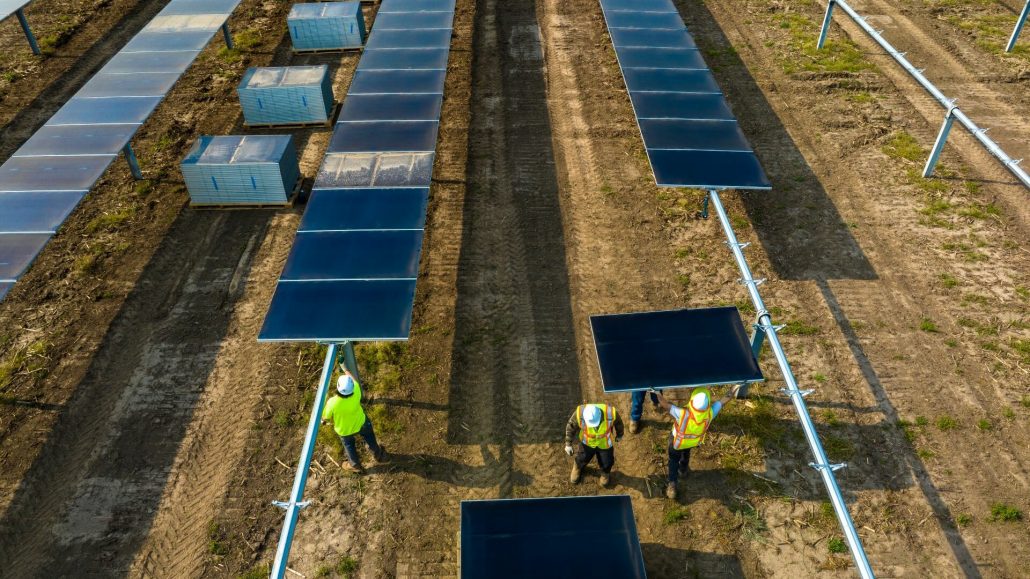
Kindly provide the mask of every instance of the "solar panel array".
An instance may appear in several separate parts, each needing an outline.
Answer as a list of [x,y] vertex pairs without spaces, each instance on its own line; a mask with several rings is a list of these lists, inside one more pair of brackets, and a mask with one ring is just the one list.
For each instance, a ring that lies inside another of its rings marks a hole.
[[365,49],[357,67],[287,263],[278,284],[258,340],[341,342],[347,340],[404,340],[408,337],[440,116],[454,13],[454,0],[383,0]]
[[240,0],[173,0],[61,108],[61,109],[0,167],[0,300],[24,272],[67,217],[87,193],[216,32],[224,25]]
[[601,0],[601,5],[657,184],[661,186],[691,187],[709,189],[771,189],[770,184],[725,100],[715,80],[671,0]]
[[0,0],[0,21],[4,20],[28,4],[32,0]]

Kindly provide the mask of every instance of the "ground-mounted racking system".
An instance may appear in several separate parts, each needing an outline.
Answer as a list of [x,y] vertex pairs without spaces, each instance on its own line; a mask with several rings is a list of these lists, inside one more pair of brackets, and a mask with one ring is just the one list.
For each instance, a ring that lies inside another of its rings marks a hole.
[[1007,52],[1012,52],[1023,28],[1030,14],[1030,0],[1027,0],[1020,14],[1004,50]]

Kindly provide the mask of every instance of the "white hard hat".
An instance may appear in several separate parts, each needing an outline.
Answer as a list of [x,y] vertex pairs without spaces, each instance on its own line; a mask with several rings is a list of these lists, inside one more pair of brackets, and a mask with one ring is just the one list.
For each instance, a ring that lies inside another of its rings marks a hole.
[[350,396],[354,391],[355,382],[351,377],[346,375],[338,377],[337,390],[342,396]]
[[691,397],[691,404],[694,409],[700,412],[707,410],[709,403],[709,398],[706,392],[698,392]]
[[598,427],[602,418],[602,413],[600,408],[595,405],[587,405],[584,411],[584,419],[587,425],[592,428]]

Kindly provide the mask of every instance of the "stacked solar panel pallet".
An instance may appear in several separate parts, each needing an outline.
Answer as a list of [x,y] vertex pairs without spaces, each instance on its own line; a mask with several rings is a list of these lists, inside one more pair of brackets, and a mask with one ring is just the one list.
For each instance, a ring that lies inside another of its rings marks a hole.
[[40,129],[0,167],[0,300],[24,272],[67,217],[95,183],[212,37],[226,21],[240,0],[173,0],[117,54]]
[[359,1],[346,1],[344,2],[325,2],[303,3],[293,5],[287,19],[288,26],[294,51],[299,52],[327,51],[359,48],[365,43],[366,29]]
[[327,65],[313,66],[252,68],[247,70],[238,88],[239,98],[247,126],[258,126],[321,123],[328,123],[334,102],[330,78]]
[[192,205],[212,205],[216,206],[239,205],[286,205],[300,177],[296,149],[290,136],[201,136],[181,164],[181,170],[190,194]]
[[710,189],[770,189],[770,184],[725,100],[711,72],[704,61],[671,0],[601,0],[601,4],[657,184],[661,186],[692,187]]
[[454,0],[383,0],[365,50],[357,67],[293,247],[278,284],[259,339],[265,341],[404,340],[408,337],[432,172],[454,12]]

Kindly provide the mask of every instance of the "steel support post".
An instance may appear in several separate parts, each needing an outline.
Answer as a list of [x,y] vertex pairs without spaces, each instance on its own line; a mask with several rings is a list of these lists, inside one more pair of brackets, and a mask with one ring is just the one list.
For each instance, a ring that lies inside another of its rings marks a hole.
[[[754,327],[754,331],[751,338],[751,344],[752,352],[756,360],[759,360],[762,347],[763,347],[766,335],[766,331],[760,324],[756,323]],[[743,383],[735,398],[740,399],[745,399],[748,397],[749,387],[749,383]]]
[[36,39],[30,27],[27,19],[23,11],[20,7],[16,12],[16,15],[28,41],[31,49],[34,55],[40,55],[41,52]]
[[228,26],[228,21],[221,26],[221,28],[226,46],[231,50],[235,48],[234,44],[229,27]]
[[[284,525],[279,539],[270,577],[277,579],[285,577],[289,554],[299,513],[308,503],[302,501],[309,468],[313,455],[322,413],[324,409],[327,391],[329,390],[338,350],[338,344],[329,344],[307,431],[304,441],[289,501],[273,503],[286,511]],[[348,341],[343,344],[345,353],[350,349],[353,358],[352,348]]]
[[828,0],[827,7],[817,43],[817,49],[822,49],[826,40],[832,19],[832,14],[834,6],[836,0]]
[[132,175],[135,180],[142,180],[143,178],[138,162],[130,143],[128,143],[124,146],[123,150]]
[[942,125],[932,150],[923,170],[922,176],[925,178],[931,177],[933,173],[949,134],[954,120],[953,112],[955,108],[950,108],[946,114]]
[[706,194],[702,202],[702,207],[698,215],[701,219],[708,219],[709,215],[709,198]]
[[1027,1],[1019,16],[1018,20],[1015,26],[1005,49],[1006,52],[1011,52],[1014,48],[1022,29],[1030,14],[1030,0]]
[[793,403],[814,460],[810,465],[816,469],[824,484],[860,576],[865,579],[874,577],[867,557],[835,478],[834,471],[844,465],[830,464],[823,448],[803,398],[804,392],[800,389],[778,338],[776,329],[758,291],[758,284],[754,278],[717,192],[711,189],[709,196],[742,276],[742,280],[758,313],[758,324],[767,333],[766,337],[780,369],[786,385],[785,391]]

